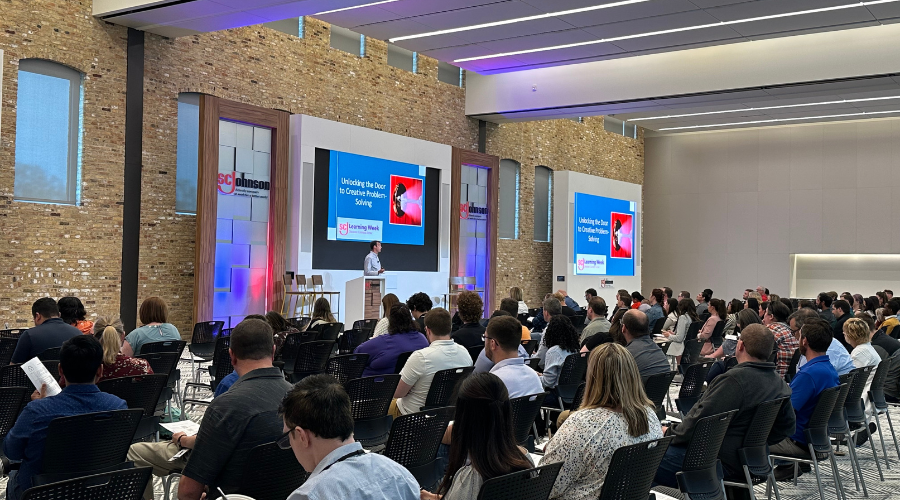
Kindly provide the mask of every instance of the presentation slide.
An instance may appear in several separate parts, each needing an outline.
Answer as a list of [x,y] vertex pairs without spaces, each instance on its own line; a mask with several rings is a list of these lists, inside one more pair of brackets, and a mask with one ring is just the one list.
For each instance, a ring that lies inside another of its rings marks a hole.
[[423,219],[425,200],[425,187],[426,167],[422,166],[336,151],[330,151],[329,168],[328,239],[339,241],[366,241],[379,240],[386,244],[423,245],[425,238]]
[[574,197],[574,273],[578,275],[634,276],[634,257],[633,253],[635,202],[609,198],[575,192]]

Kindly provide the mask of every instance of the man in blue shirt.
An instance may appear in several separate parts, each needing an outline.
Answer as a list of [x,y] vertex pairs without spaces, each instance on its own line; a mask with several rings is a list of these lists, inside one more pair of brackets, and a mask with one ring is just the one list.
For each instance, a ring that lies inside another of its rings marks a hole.
[[[4,455],[11,460],[22,462],[19,470],[11,472],[7,487],[7,500],[16,500],[31,486],[33,476],[41,472],[44,449],[49,424],[53,419],[89,413],[127,409],[127,404],[120,398],[100,391],[95,383],[103,374],[103,350],[98,340],[88,335],[78,335],[63,343],[60,352],[59,374],[66,377],[67,384],[60,394],[46,397],[46,385],[32,395],[33,401],[26,406],[5,438],[3,445]],[[70,450],[76,454],[78,450]]]
[[[804,432],[811,416],[818,402],[820,393],[839,384],[839,378],[837,372],[830,362],[826,352],[833,339],[831,327],[826,320],[815,318],[807,321],[801,329],[800,352],[809,360],[797,373],[790,383],[791,393],[791,402],[796,414],[796,430],[792,436],[770,447],[770,454],[803,458],[810,458],[809,450]],[[786,480],[793,477],[793,464],[776,467],[775,475],[777,480]],[[810,471],[809,465],[800,464],[800,473]]]
[[[839,376],[848,373],[855,368],[849,353],[837,339],[832,338],[826,353],[830,362],[835,369]],[[804,324],[819,318],[815,311],[809,308],[803,308],[791,314],[788,321],[792,332],[798,337]],[[801,354],[797,363],[797,369],[802,368],[808,361],[806,357]]]
[[646,313],[648,320],[648,331],[653,333],[655,324],[657,321],[665,317],[665,313],[662,306],[664,299],[664,294],[662,290],[658,288],[652,290],[649,300],[651,308]]

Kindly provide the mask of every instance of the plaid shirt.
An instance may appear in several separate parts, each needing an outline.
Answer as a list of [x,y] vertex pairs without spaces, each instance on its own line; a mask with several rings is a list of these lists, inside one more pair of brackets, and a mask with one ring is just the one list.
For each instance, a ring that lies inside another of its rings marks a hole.
[[784,323],[773,323],[767,326],[773,334],[775,339],[776,355],[776,370],[782,378],[785,376],[788,366],[790,363],[795,350],[799,348],[799,344],[793,333],[788,325]]

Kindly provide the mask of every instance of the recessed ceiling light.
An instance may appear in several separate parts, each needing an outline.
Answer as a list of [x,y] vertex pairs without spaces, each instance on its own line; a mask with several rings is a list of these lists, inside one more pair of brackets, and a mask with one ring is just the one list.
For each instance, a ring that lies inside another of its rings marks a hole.
[[839,100],[809,103],[760,107],[738,108],[738,109],[691,113],[667,115],[663,116],[646,117],[629,119],[628,122],[645,121],[678,118],[705,116],[720,114],[736,113],[754,111],[761,111],[816,106],[824,105],[843,104],[900,99],[900,96],[888,96],[881,97]]
[[893,110],[889,111],[862,112],[852,113],[814,116],[774,119],[748,121],[727,123],[674,127],[660,128],[659,131],[667,131],[724,127],[744,125],[762,124],[784,122],[821,119],[850,117],[863,116],[879,115],[896,113],[900,113],[900,110]]
[[373,6],[390,3],[398,1],[399,0],[382,0],[374,2],[361,5],[347,7],[320,12],[313,14],[315,16],[333,13],[351,10],[361,8]]
[[427,37],[447,34],[493,27],[529,21],[575,14],[628,5],[647,2],[652,0],[625,0],[606,4],[560,11],[505,20],[441,30],[411,35],[402,36],[389,39],[392,43],[400,41]]
[[871,0],[842,5],[764,16],[705,24],[693,26],[613,37],[595,40],[530,49],[463,58],[453,60],[457,63],[481,60],[570,48],[619,41],[689,31],[761,21],[832,11],[842,10],[896,2],[900,0]]

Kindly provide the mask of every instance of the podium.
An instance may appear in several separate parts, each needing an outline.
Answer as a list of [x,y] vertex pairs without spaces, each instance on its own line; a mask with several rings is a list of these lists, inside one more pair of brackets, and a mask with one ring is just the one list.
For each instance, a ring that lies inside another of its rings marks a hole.
[[347,324],[362,319],[381,319],[381,301],[385,288],[385,279],[380,276],[363,276],[346,282],[345,299],[345,310],[344,317]]

